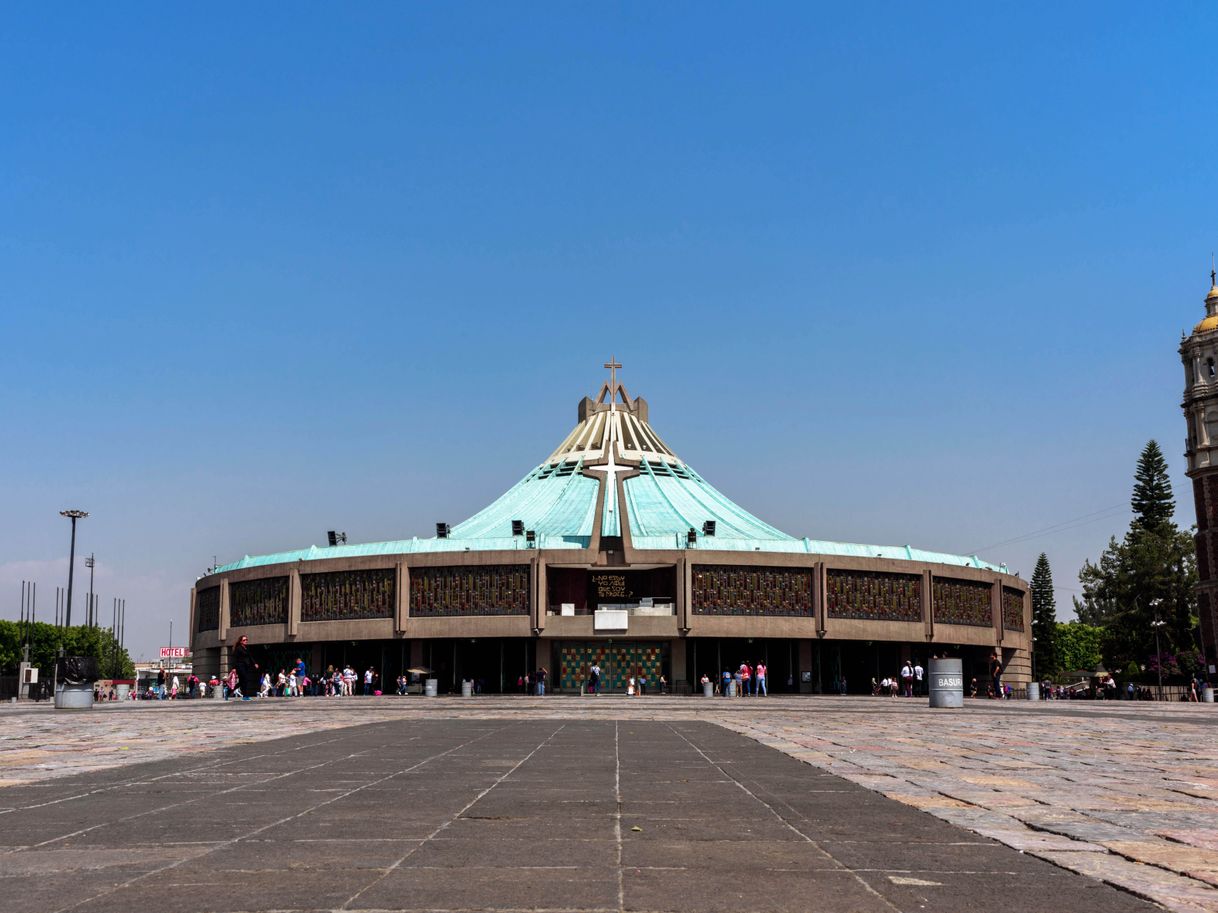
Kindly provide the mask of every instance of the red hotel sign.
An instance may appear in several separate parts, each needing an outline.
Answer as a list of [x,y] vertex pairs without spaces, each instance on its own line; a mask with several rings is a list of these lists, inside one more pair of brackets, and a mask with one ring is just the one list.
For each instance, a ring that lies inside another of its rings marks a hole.
[[160,659],[179,658],[184,658],[188,655],[188,651],[186,647],[162,647],[160,650]]

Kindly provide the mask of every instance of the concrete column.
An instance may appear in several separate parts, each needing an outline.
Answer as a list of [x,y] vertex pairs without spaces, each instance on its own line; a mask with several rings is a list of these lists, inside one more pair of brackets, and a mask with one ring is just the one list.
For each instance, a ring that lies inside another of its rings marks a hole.
[[992,583],[991,588],[991,595],[992,617],[997,643],[1001,644],[1003,640],[1002,605],[1002,585],[1001,580],[996,578]]
[[692,627],[690,619],[691,617],[690,602],[692,598],[692,566],[684,555],[678,559],[676,567],[676,604],[678,629],[688,631]]
[[394,629],[396,633],[403,634],[407,631],[409,616],[409,601],[410,579],[409,568],[403,560],[399,560],[396,564],[395,591],[396,597]]
[[532,627],[536,629],[544,629],[546,625],[547,601],[547,594],[548,584],[546,578],[546,565],[539,555],[531,559],[531,576],[533,583]]
[[190,607],[188,615],[188,643],[190,643],[192,656],[194,652],[194,639],[196,635],[197,626],[196,622],[197,600],[197,589],[192,587],[190,593]]
[[796,684],[799,693],[812,693],[814,688],[814,682],[804,682],[802,674],[805,671],[811,671],[813,667],[813,651],[814,641],[802,638],[799,642],[799,656],[798,667],[795,672]]
[[672,642],[670,688],[675,689],[677,681],[686,681],[687,673],[687,639],[679,638]]
[[302,600],[302,591],[300,570],[298,565],[292,568],[289,575],[289,596],[287,626],[287,636],[292,639],[298,636],[301,622]]
[[825,563],[821,561],[815,564],[813,571],[813,584],[812,591],[814,616],[816,631],[822,638],[827,631],[827,574]]
[[[228,579],[224,578],[220,583],[220,599],[219,614],[218,637],[221,643],[225,642],[230,624],[230,587]],[[226,651],[222,650],[223,658],[226,664],[227,660]]]
[[932,572],[928,569],[922,573],[921,588],[922,616],[925,629],[925,634],[927,642],[933,641],[934,635],[933,588]]

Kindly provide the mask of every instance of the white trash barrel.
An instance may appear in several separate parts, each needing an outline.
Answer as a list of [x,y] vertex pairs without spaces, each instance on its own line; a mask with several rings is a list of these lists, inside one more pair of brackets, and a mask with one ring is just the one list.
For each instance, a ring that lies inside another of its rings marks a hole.
[[129,698],[131,688],[130,684],[122,683],[115,686],[116,696],[116,700],[121,701],[127,701]]
[[462,697],[469,697],[473,696],[473,680],[462,680]]
[[737,696],[737,689],[738,683],[733,678],[728,684],[727,697],[733,697]]
[[1202,702],[1210,703],[1214,703],[1214,687],[1207,685],[1202,690]]
[[93,685],[89,683],[71,684],[61,682],[55,692],[54,705],[55,709],[92,709],[94,702],[94,696]]
[[1038,682],[1030,682],[1027,688],[1027,699],[1030,701],[1036,701],[1040,700],[1040,688]]
[[425,680],[424,687],[424,695],[427,697],[436,697],[438,694],[438,680],[434,678],[429,678]]
[[942,659],[931,659],[929,663],[929,707],[934,708],[963,708],[963,682],[962,661],[958,658],[944,658]]
[[714,686],[712,682],[707,682],[702,685],[703,695],[706,697],[712,697],[714,693]]

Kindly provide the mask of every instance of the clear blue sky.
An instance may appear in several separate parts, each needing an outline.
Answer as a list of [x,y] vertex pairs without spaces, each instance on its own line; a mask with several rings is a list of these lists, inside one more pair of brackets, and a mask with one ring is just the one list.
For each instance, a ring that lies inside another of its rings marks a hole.
[[138,654],[183,636],[191,583],[212,561],[322,542],[329,527],[362,541],[431,533],[436,520],[460,521],[528,471],[565,435],[613,352],[629,390],[649,397],[655,428],[711,482],[761,516],[797,535],[974,552],[1028,574],[1042,548],[1052,558],[1063,617],[1080,563],[1126,527],[1128,512],[996,549],[984,547],[1127,501],[1136,457],[1147,438],[1159,438],[1171,463],[1182,524],[1193,520],[1182,457],[1180,330],[1199,319],[1215,246],[1218,9],[1202,4],[568,4],[147,4],[7,7],[0,36],[0,617],[16,617],[20,578],[39,580],[41,618],[66,580],[67,506],[88,508],[78,545],[96,553],[105,620],[114,595],[127,597],[129,639]]

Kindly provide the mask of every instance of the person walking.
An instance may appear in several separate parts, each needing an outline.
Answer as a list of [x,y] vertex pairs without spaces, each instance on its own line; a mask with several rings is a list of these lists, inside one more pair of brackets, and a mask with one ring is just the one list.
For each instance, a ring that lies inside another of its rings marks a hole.
[[903,696],[909,697],[913,697],[913,677],[914,675],[912,666],[909,660],[906,660],[901,669],[900,674]]
[[230,660],[231,667],[236,671],[238,679],[238,688],[242,701],[250,701],[257,690],[258,664],[254,661],[248,645],[248,637],[242,634],[233,650]]
[[598,663],[594,662],[590,670],[590,689],[594,695],[599,695],[600,691],[601,668]]
[[371,696],[373,691],[373,669],[370,667],[365,670],[363,681],[363,694],[366,696]]
[[536,690],[537,696],[545,696],[546,682],[548,675],[548,671],[543,665],[535,672]]
[[920,662],[915,660],[914,669],[913,668],[914,676],[915,696],[922,696],[923,692],[923,682],[925,671]]
[[1003,694],[1001,679],[1002,671],[1002,664],[998,653],[994,652],[991,656],[989,667],[991,678],[991,696],[1001,698]]
[[768,696],[767,683],[768,668],[764,662],[759,662],[754,670],[755,676],[755,694],[762,696]]

